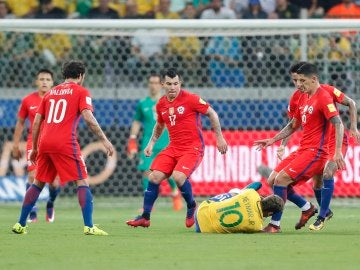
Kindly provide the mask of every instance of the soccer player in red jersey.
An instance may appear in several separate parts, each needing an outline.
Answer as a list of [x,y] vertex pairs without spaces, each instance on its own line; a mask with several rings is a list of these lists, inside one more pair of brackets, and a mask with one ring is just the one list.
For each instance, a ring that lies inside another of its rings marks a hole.
[[[299,149],[293,155],[291,161],[277,175],[273,186],[274,194],[278,195],[286,201],[287,197],[287,187],[291,184],[309,179],[313,176],[321,174],[325,166],[329,154],[328,144],[331,134],[331,125],[335,126],[335,136],[336,146],[333,161],[339,169],[343,169],[345,165],[341,150],[343,135],[343,126],[337,110],[330,95],[319,83],[316,66],[309,63],[306,63],[299,68],[297,72],[299,76],[300,88],[307,95],[301,95],[294,118],[282,131],[272,138],[258,141],[254,143],[261,149],[270,145],[292,134],[301,124],[303,127],[303,135],[301,140]],[[273,215],[271,221],[268,226],[264,228],[264,232],[280,232],[280,221],[282,212],[278,212]],[[322,192],[322,199],[321,204],[327,200],[331,199],[332,192]],[[328,188],[331,185],[326,185],[324,181],[324,189]]]
[[[322,88],[326,90],[333,99],[334,103],[339,103],[349,107],[349,112],[351,121],[350,128],[350,136],[356,138],[356,142],[360,142],[360,135],[357,129],[357,111],[356,102],[334,87],[329,85],[321,84]],[[288,195],[287,199],[297,205],[302,211],[302,212],[299,222],[295,225],[295,229],[299,229],[303,227],[309,219],[317,213],[316,207],[295,192],[293,186],[303,181],[299,181],[291,185],[288,186]],[[300,89],[301,86],[298,78],[297,69],[307,62],[300,62],[293,65],[290,69],[290,74],[294,84],[297,88],[291,96],[288,108],[288,115],[290,120],[293,118],[298,106],[299,99],[303,93]],[[295,151],[285,159],[281,161],[275,169],[273,170],[268,178],[268,184],[272,187],[274,183],[275,179],[279,172],[289,164],[297,153]],[[322,179],[322,175],[315,175],[313,178],[313,186],[315,197],[320,207],[321,204],[321,191],[323,183]],[[329,156],[332,157],[335,152],[335,135],[334,133],[329,137],[331,138],[328,144],[330,148]],[[282,140],[282,141],[277,153],[278,158],[281,159],[284,153],[284,148],[290,136]],[[345,156],[348,144],[348,138],[344,135],[342,147],[342,154]],[[330,219],[333,215],[332,211],[329,209],[326,214],[325,218]],[[304,181],[308,179],[303,179]]]
[[[34,180],[36,166],[32,164],[29,159],[32,148],[32,125],[38,108],[44,95],[50,90],[54,83],[52,70],[42,69],[37,72],[35,82],[38,90],[26,96],[22,101],[19,109],[17,122],[15,128],[13,139],[12,157],[17,160],[21,159],[22,154],[19,149],[19,145],[24,128],[26,119],[29,119],[29,126],[27,138],[26,155],[27,161],[28,181],[25,188],[28,189]],[[55,217],[54,208],[54,202],[60,190],[58,183],[54,182],[54,183],[49,184],[49,197],[46,208],[46,222],[53,222]],[[29,214],[29,222],[37,222],[37,209],[35,205]]]
[[190,185],[189,178],[192,173],[199,165],[202,160],[204,152],[204,143],[202,133],[201,114],[205,114],[209,118],[216,135],[216,143],[219,152],[223,154],[227,153],[227,144],[222,134],[218,116],[214,109],[206,102],[197,95],[191,93],[181,88],[181,82],[180,77],[175,69],[169,69],[162,72],[161,76],[163,88],[165,89],[165,94],[158,102],[156,106],[157,118],[152,135],[144,152],[146,156],[151,156],[155,142],[157,141],[166,126],[169,132],[170,142],[169,146],[158,154],[152,164],[148,187],[144,194],[143,212],[142,215],[126,222],[129,225],[135,227],[141,226],[146,227],[150,226],[150,214],[154,203],[158,196],[160,183],[171,175],[176,182],[187,205],[186,222],[185,220],[186,227],[191,227],[194,223],[194,215],[196,208],[196,203],[193,197],[191,183]]
[[[58,174],[60,182],[64,184],[71,181],[75,181],[77,187],[77,193],[84,221],[84,234],[91,235],[107,235],[107,233],[95,226],[92,221],[92,210],[93,212],[92,195],[88,183],[86,167],[80,151],[80,147],[77,138],[76,131],[81,115],[86,123],[103,144],[110,157],[115,151],[113,146],[102,130],[93,114],[92,100],[89,91],[82,86],[85,76],[85,65],[79,61],[69,61],[64,64],[62,71],[65,81],[61,84],[51,89],[43,98],[36,114],[33,126],[32,149],[30,156],[30,161],[37,165],[37,169],[34,182],[26,192],[22,207],[21,214],[18,222],[13,226],[12,231],[19,234],[27,233],[26,219],[33,206],[36,202],[41,191],[46,183],[52,183]],[[41,129],[41,137],[40,135],[40,125],[43,125]]]

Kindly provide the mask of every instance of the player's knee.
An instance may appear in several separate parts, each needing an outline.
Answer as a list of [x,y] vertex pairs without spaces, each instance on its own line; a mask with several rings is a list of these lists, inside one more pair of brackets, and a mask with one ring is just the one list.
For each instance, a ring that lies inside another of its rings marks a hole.
[[268,185],[272,188],[274,184],[275,178],[277,174],[278,173],[272,172],[267,180]]
[[185,182],[187,178],[185,174],[181,172],[174,171],[172,175],[172,177],[178,186],[182,186],[184,182]]
[[155,184],[160,184],[162,180],[166,179],[163,177],[162,176],[161,174],[155,172],[151,172],[148,177],[149,181]]
[[274,184],[274,185],[281,186],[285,186],[289,185],[292,181],[292,180],[289,176],[285,174],[280,173],[275,177]]

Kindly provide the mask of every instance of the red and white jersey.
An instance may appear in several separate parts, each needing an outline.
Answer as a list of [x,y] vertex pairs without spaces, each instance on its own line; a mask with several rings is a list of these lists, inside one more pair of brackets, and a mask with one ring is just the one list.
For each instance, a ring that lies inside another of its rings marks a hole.
[[34,92],[23,98],[18,113],[18,118],[20,118],[24,119],[28,118],[30,124],[28,129],[27,144],[31,149],[32,139],[32,127],[37,110],[41,102],[42,98],[42,97],[39,96],[38,92]]
[[169,132],[170,144],[168,145],[178,149],[189,149],[196,148],[201,151],[204,149],[204,141],[202,135],[202,130],[201,115],[206,113],[210,105],[197,95],[181,89],[177,97],[170,103],[165,95],[159,100],[156,106],[157,116],[157,121],[165,124]]
[[80,119],[81,113],[85,108],[93,111],[92,100],[89,91],[76,83],[70,82],[65,82],[51,89],[44,97],[37,112],[43,116],[44,118],[39,147],[39,152],[46,153],[76,154],[80,153],[80,148],[77,139],[77,127]]
[[330,129],[331,124],[328,120],[332,117],[339,114],[333,101],[333,99],[324,87],[320,86],[314,94],[314,95],[310,97],[306,94],[301,95],[301,98],[299,99],[298,108],[294,117],[302,124],[303,130],[303,134],[300,144],[300,149],[307,149],[311,148],[321,150],[328,153],[328,145],[332,130]]

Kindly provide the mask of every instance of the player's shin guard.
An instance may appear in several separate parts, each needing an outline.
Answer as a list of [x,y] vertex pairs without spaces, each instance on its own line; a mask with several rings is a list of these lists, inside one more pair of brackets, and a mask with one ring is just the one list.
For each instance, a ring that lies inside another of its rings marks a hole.
[[329,178],[331,179],[324,179],[323,183],[323,187],[321,193],[321,203],[319,216],[322,218],[325,218],[327,213],[329,209],[330,203],[334,190],[334,178]]
[[57,197],[60,192],[60,188],[58,187],[59,188],[55,188],[51,186],[49,186],[49,195],[48,204],[51,203],[49,204],[53,204]]
[[301,208],[308,202],[305,199],[296,193],[292,186],[288,186],[287,189],[287,200],[291,201],[292,202],[300,208]]
[[87,186],[79,186],[77,190],[78,199],[82,212],[84,223],[84,225],[89,227],[92,228],[93,226],[92,216],[93,208],[93,199],[92,194],[89,187]]
[[[287,188],[286,186],[282,186],[274,185],[273,188],[274,194],[279,196],[280,197],[286,202],[287,198]],[[280,225],[280,221],[282,216],[282,211],[280,212],[276,212],[272,215],[271,222],[273,224],[278,226]]]
[[36,202],[42,190],[43,189],[33,184],[28,188],[28,189],[26,192],[23,203],[21,211],[21,216],[20,214],[19,223],[22,225],[20,226],[25,226],[26,224],[26,220],[29,214]]
[[181,193],[187,204],[187,208],[194,208],[196,205],[196,203],[193,196],[191,183],[190,183],[188,179],[186,179],[183,185],[180,187],[179,188],[181,192]]
[[143,212],[142,216],[146,219],[150,219],[150,214],[154,204],[158,196],[159,192],[159,184],[154,184],[156,183],[149,182],[147,189],[145,191],[144,195]]

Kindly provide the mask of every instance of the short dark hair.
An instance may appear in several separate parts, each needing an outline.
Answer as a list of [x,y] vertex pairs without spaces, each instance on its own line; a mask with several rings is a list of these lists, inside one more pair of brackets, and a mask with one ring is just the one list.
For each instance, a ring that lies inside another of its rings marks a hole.
[[174,77],[178,76],[180,80],[180,77],[181,79],[180,75],[175,68],[171,68],[163,70],[162,70],[160,74],[161,81],[164,81],[166,76],[170,78],[176,78]]
[[62,67],[62,74],[65,80],[70,78],[75,79],[79,78],[80,75],[84,75],[85,73],[86,68],[84,63],[82,61],[73,60],[66,62],[65,62]]
[[38,77],[38,75],[42,73],[46,73],[51,75],[52,79],[54,78],[53,72],[50,70],[46,68],[42,68],[44,69],[40,69],[36,74],[36,77]]
[[302,61],[300,62],[298,62],[292,65],[289,70],[289,74],[296,73],[297,73],[297,70],[303,65],[307,63],[308,62]]
[[314,75],[318,76],[318,71],[316,65],[310,63],[306,63],[301,66],[300,66],[296,72],[297,74],[301,74],[307,77]]
[[270,212],[272,213],[282,211],[284,207],[284,202],[282,198],[277,195],[273,194],[266,197],[261,200],[261,206],[263,213],[266,212]]

